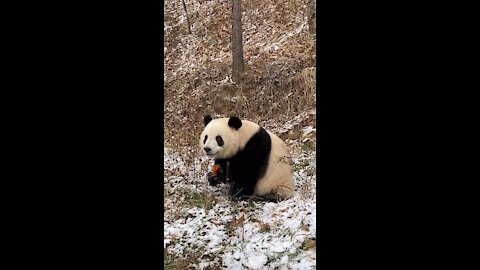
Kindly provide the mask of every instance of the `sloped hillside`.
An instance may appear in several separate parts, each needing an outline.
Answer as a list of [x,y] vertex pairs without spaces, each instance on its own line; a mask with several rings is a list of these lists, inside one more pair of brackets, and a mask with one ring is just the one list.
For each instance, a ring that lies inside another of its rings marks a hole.
[[[275,0],[260,1],[242,0],[242,16],[244,47],[244,57],[246,69],[241,82],[236,84],[231,81],[231,1],[214,0],[208,1],[186,0],[192,34],[188,34],[186,18],[182,3],[178,0],[166,0],[164,4],[164,67],[165,141],[167,145],[195,145],[202,128],[202,116],[206,113],[224,116],[234,114],[267,125],[271,123],[284,123],[305,110],[315,110],[315,69],[316,63],[315,36],[308,33],[306,5],[304,0],[285,1]],[[315,114],[304,123],[315,126]]]
[[[165,0],[164,5],[164,98],[165,132],[164,173],[164,269],[316,269],[316,137],[316,87],[316,37],[308,32],[306,0],[268,0],[264,1],[242,0],[242,15],[245,69],[240,82],[234,83],[231,79],[231,0],[185,0],[192,34],[188,33],[186,16],[181,0]],[[226,185],[209,186],[206,175],[213,162],[206,158],[198,146],[199,135],[203,128],[203,116],[208,113],[215,117],[236,115],[256,122],[283,138],[290,150],[295,188],[295,197],[279,203],[261,202],[240,202],[229,200]]]

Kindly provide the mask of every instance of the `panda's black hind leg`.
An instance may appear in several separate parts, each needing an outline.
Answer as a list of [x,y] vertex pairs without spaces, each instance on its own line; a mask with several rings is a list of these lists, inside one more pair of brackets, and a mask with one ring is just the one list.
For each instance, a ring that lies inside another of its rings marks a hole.
[[254,201],[262,201],[273,202],[277,203],[283,201],[283,199],[277,194],[272,193],[263,196],[259,196],[251,195],[250,196],[246,195],[238,195],[232,198],[235,200],[240,201],[247,201],[245,200]]
[[273,202],[279,202],[283,200],[281,197],[278,193],[269,193],[263,196],[266,201]]
[[252,201],[262,201],[275,202],[279,202],[283,200],[279,194],[275,193],[270,193],[262,196],[258,196],[251,194],[247,194],[241,190],[236,189],[232,187],[231,195],[232,199],[239,201],[251,200]]

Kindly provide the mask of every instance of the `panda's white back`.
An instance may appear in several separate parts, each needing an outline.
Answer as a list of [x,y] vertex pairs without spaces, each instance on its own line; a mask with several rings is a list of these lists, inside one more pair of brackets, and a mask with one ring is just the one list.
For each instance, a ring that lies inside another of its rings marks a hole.
[[267,131],[271,139],[272,146],[269,158],[269,165],[265,174],[262,178],[259,179],[255,188],[255,194],[261,196],[269,193],[276,192],[281,194],[283,198],[290,198],[293,194],[293,182],[290,163],[290,158],[286,144],[277,136],[269,131]]

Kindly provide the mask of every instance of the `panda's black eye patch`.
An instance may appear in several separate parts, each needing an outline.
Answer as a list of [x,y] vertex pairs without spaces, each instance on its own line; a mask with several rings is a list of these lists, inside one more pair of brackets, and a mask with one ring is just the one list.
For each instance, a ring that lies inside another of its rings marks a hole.
[[205,135],[205,137],[203,143],[205,144],[206,141],[208,137],[208,135]]
[[216,136],[216,141],[219,146],[223,146],[224,144],[224,142],[221,136]]

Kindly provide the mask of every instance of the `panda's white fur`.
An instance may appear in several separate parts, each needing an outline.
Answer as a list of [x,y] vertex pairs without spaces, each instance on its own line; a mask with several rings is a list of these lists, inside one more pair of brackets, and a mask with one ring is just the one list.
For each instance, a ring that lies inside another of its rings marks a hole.
[[[262,128],[256,123],[246,120],[241,120],[237,117],[212,119],[207,115],[204,119],[206,125],[200,137],[200,146],[202,150],[207,149],[207,156],[217,160],[226,160],[230,166],[236,166],[236,172],[242,172],[230,176],[237,182],[245,181],[245,176],[256,175],[263,167],[264,174],[260,173],[258,179],[250,179],[244,183],[249,182],[254,185],[252,194],[245,195],[254,195],[267,198],[275,201],[274,197],[281,199],[287,199],[293,196],[293,182],[287,147],[283,141],[276,135]],[[264,156],[268,161],[266,166],[257,166],[257,163],[250,163],[249,159],[258,159],[257,155]],[[257,152],[255,148],[263,148],[271,140],[271,145],[270,149]],[[221,137],[224,145],[218,145],[217,136]],[[242,161],[238,161],[239,152],[243,154]],[[249,144],[249,149],[244,148]],[[240,126],[237,130],[235,126]],[[241,187],[243,183],[238,183]],[[251,137],[255,138],[254,142]],[[249,168],[241,168],[244,166]]]

